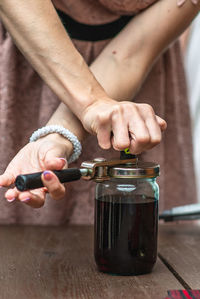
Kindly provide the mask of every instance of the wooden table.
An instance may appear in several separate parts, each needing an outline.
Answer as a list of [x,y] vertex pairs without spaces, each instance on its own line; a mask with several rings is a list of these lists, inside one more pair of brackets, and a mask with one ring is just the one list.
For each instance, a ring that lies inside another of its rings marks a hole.
[[146,299],[144,298],[163,299],[167,296],[167,290],[173,289],[200,288],[200,226],[197,221],[195,224],[188,223],[160,225],[159,240],[159,255],[156,266],[151,274],[139,276],[112,276],[107,274],[99,273],[96,269],[93,257],[93,228],[89,226],[35,227],[12,227],[0,226],[0,299],[37,299],[56,298],[60,299],[65,298],[89,299],[104,298],[108,299],[125,298]]

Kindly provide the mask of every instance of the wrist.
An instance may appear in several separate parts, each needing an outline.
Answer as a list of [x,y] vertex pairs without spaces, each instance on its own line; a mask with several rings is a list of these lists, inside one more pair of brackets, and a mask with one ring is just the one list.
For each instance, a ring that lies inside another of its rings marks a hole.
[[[82,120],[82,117],[84,113],[88,108],[89,107],[96,103],[100,101],[107,101],[111,100],[108,96],[104,90],[100,85],[95,79],[96,82],[88,83],[87,85],[87,82],[82,82],[79,87],[73,88],[72,87],[71,93],[70,95],[73,100],[70,102],[72,103],[70,108],[73,112],[78,118],[80,120]],[[81,85],[85,85],[83,89]]]

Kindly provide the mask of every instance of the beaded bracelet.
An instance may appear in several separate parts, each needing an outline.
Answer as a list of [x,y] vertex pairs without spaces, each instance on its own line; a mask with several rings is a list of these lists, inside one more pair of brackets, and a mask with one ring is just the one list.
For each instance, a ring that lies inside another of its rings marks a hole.
[[72,143],[73,147],[73,153],[70,158],[69,157],[68,163],[71,163],[78,159],[82,151],[82,147],[81,144],[78,139],[72,132],[65,128],[61,126],[57,125],[50,125],[41,128],[35,131],[30,138],[29,142],[33,142],[37,140],[41,137],[43,137],[49,134],[53,133],[57,133],[61,135],[67,139]]

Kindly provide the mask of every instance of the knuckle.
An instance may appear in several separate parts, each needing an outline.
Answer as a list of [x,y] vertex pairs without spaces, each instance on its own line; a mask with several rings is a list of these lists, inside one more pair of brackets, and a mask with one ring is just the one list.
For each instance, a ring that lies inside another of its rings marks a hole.
[[151,139],[151,144],[154,146],[160,143],[161,141],[161,136],[156,136],[152,138]]
[[134,113],[137,111],[137,107],[134,107],[136,106],[132,104],[134,103],[124,102],[117,105],[113,108],[112,115],[112,120],[115,120],[119,118],[117,117],[119,117],[124,120],[129,119],[133,114]]
[[134,104],[136,103],[129,102],[126,104],[126,108],[129,110],[136,110],[137,108],[138,107]]
[[150,105],[145,103],[145,104],[142,105],[142,108],[146,110],[145,111],[151,114],[155,114],[154,111],[153,107]]
[[108,119],[108,117],[106,113],[99,112],[97,116],[97,120],[96,118],[98,124],[101,125],[103,125],[107,123]]
[[125,113],[131,113],[136,110],[137,110],[137,106],[133,103],[129,102],[127,102],[123,104],[122,109],[124,110],[121,110]]
[[129,147],[130,143],[131,142],[125,141],[124,142],[122,141],[123,142],[117,141],[115,142],[114,143],[114,148],[120,150],[122,150],[128,147]]
[[142,145],[147,144],[150,142],[150,136],[148,135],[142,135],[137,137],[137,142]]
[[50,195],[52,196],[54,200],[59,200],[63,199],[63,198],[65,194],[65,189],[63,185],[62,187],[56,188],[55,189],[51,191]]
[[112,117],[114,117],[122,113],[123,111],[123,105],[121,105],[117,104],[113,106],[112,113]]

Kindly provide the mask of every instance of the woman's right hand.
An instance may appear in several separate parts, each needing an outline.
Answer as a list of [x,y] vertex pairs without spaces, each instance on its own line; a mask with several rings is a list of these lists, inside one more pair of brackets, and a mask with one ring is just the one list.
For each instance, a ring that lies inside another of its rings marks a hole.
[[138,154],[157,145],[161,141],[162,135],[162,131],[166,130],[167,124],[163,119],[155,115],[153,108],[147,104],[139,104],[127,101],[121,102],[108,99],[104,100],[100,100],[95,102],[86,108],[82,116],[81,120],[84,127],[89,133],[97,135],[99,146],[104,149],[109,149],[112,145],[115,150],[122,150],[129,147],[130,152],[134,154]]

